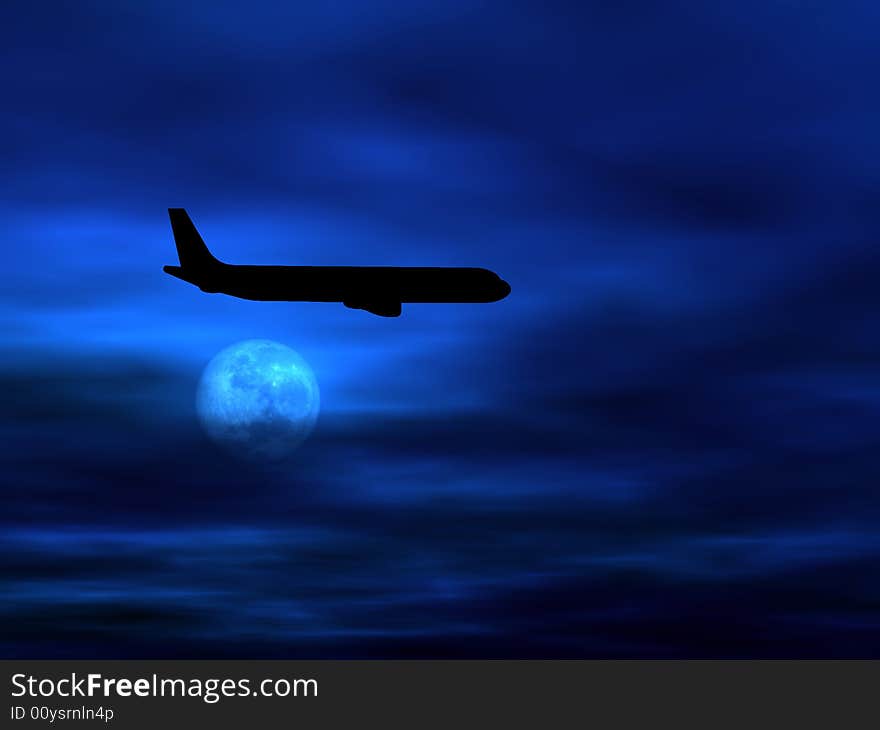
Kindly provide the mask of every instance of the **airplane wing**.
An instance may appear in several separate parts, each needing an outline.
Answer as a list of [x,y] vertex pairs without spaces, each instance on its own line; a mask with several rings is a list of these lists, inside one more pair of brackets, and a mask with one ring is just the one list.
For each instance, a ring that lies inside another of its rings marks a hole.
[[401,301],[385,300],[355,300],[347,299],[343,302],[346,307],[354,309],[360,309],[379,316],[388,317],[396,317],[400,316],[402,309]]

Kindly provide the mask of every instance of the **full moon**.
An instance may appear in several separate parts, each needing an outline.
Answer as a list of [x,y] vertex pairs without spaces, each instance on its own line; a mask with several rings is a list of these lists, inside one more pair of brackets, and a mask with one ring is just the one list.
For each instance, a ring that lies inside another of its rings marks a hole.
[[303,358],[290,348],[271,340],[246,340],[222,349],[206,366],[198,387],[196,402],[198,415],[207,433],[213,440],[250,459],[278,461],[289,455],[306,439],[313,429],[319,412],[319,389],[313,372]]

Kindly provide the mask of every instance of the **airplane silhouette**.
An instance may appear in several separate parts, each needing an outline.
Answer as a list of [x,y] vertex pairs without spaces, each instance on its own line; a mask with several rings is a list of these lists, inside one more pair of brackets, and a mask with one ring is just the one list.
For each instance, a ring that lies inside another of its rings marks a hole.
[[348,308],[359,309],[384,317],[400,316],[402,303],[484,303],[498,301],[510,293],[510,286],[496,274],[484,268],[313,266],[270,266],[232,265],[221,262],[211,254],[185,210],[181,208],[169,208],[169,215],[181,266],[164,266],[164,272],[198,286],[204,292],[225,294],[249,300],[280,301],[342,302]]

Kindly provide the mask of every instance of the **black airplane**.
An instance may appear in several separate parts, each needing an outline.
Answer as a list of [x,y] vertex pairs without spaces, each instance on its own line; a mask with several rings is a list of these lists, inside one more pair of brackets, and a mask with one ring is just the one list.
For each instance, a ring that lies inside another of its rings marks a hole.
[[484,303],[498,301],[510,293],[510,286],[496,274],[482,268],[398,267],[294,266],[270,266],[232,265],[221,262],[211,254],[185,210],[181,208],[169,208],[169,215],[181,266],[163,266],[165,272],[197,286],[204,292],[221,293],[249,300],[280,301],[342,302],[348,308],[359,309],[384,317],[400,316],[402,303]]

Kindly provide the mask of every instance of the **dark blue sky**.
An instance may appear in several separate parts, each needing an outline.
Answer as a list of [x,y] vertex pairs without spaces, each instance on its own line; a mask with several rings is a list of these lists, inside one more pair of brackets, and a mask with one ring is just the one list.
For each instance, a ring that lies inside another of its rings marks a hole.
[[[0,511],[0,654],[27,657],[681,657],[880,656],[880,506],[877,456],[880,445],[880,107],[877,3],[759,2],[385,2],[291,3],[3,3],[0,12],[0,180],[4,281],[0,294],[3,507]],[[334,305],[253,303],[203,293],[161,272],[176,259],[166,213],[168,206],[186,206],[216,255],[233,263],[475,265],[496,269],[514,288],[507,301],[485,306],[411,306],[395,321]],[[276,339],[300,351],[316,371],[324,407],[315,433],[285,470],[235,462],[203,436],[193,408],[201,368],[223,346],[254,337]]]

